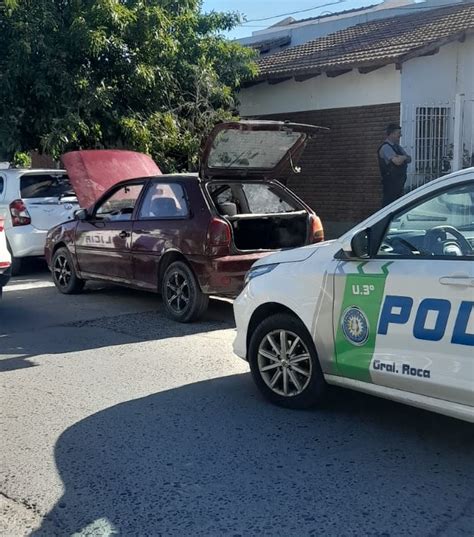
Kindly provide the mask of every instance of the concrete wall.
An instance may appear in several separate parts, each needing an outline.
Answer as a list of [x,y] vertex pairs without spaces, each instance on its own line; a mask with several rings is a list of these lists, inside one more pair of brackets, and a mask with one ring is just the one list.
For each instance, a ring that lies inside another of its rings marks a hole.
[[302,82],[297,82],[293,79],[273,85],[264,83],[241,90],[239,97],[240,102],[239,111],[242,116],[251,116],[312,110],[319,110],[363,106],[400,102],[401,94],[401,77],[400,72],[396,70],[394,64],[367,74],[361,74],[355,70],[335,78],[328,78],[325,74]]
[[[405,63],[402,68],[401,83],[402,120],[404,137],[402,142],[408,153],[415,154],[416,122],[415,116],[417,107],[445,107],[450,109],[447,146],[443,150],[444,155],[449,153],[448,147],[458,147],[459,158],[451,163],[451,170],[470,165],[474,158],[474,35],[468,35],[463,43],[457,41],[441,47],[439,53],[432,56],[416,58]],[[414,161],[409,167],[409,180],[417,184],[424,178],[416,177]],[[460,99],[461,106],[457,110],[455,104],[457,94],[464,94]],[[460,144],[455,145],[458,139]],[[459,134],[455,135],[456,129]]]
[[464,93],[470,96],[474,95],[474,35],[469,35],[464,43],[456,42],[441,47],[439,53],[432,56],[416,58],[405,63],[402,68],[401,81],[401,101],[403,105],[413,104],[453,102],[457,93]]

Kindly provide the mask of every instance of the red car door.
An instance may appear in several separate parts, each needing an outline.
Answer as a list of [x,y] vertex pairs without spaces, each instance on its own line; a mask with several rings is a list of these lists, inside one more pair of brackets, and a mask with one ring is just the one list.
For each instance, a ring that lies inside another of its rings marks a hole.
[[161,256],[166,250],[173,250],[183,251],[183,244],[192,239],[186,235],[189,227],[187,224],[190,214],[184,186],[178,182],[157,180],[151,183],[147,191],[142,198],[141,205],[137,213],[133,228],[132,249],[134,284],[139,287],[156,290],[158,283],[158,267]]
[[76,254],[79,268],[83,275],[125,283],[131,283],[133,275],[131,252],[131,243],[134,209],[144,185],[143,181],[139,182],[135,181],[130,183],[120,185],[98,203],[94,208],[90,217],[84,221],[79,221],[76,231]]

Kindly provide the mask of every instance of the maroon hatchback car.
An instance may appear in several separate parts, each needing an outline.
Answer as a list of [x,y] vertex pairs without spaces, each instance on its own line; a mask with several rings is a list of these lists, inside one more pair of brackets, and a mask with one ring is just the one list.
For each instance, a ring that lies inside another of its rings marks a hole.
[[200,173],[163,175],[149,157],[136,153],[121,151],[80,151],[66,154],[63,160],[81,205],[90,207],[76,212],[75,220],[58,225],[49,232],[46,243],[46,258],[57,288],[65,294],[80,292],[86,280],[101,280],[161,293],[167,314],[176,321],[187,322],[198,319],[207,308],[209,295],[235,297],[243,287],[245,274],[256,260],[276,250],[296,247],[324,240],[320,219],[304,202],[276,179],[291,170],[299,172],[295,166],[308,138],[322,130],[314,126],[268,121],[241,121],[216,125],[203,151]]

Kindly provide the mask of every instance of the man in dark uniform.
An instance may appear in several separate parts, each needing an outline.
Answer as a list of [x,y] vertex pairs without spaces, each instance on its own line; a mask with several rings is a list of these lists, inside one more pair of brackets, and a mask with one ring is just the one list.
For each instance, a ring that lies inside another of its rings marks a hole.
[[401,126],[393,123],[388,125],[386,131],[387,137],[383,144],[378,148],[378,158],[382,181],[383,191],[383,200],[382,205],[385,206],[399,198],[403,193],[404,186],[407,178],[407,165],[411,162],[411,158],[399,144],[401,135]]

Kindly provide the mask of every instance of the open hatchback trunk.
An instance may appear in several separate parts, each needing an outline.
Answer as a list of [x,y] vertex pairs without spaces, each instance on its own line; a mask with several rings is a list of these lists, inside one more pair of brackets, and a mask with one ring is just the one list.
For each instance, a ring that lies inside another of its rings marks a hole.
[[235,249],[242,251],[269,250],[298,247],[323,238],[320,221],[306,204],[280,183],[276,179],[288,173],[299,173],[298,161],[310,137],[327,129],[310,125],[271,121],[239,121],[241,122],[219,124],[213,130],[204,149],[201,167],[201,177],[206,184],[207,190],[219,215],[231,225]]
[[237,217],[231,223],[233,230],[234,244],[237,249],[242,251],[269,250],[287,248],[294,248],[306,245],[312,222],[306,210],[286,215],[270,215],[265,217],[253,216],[249,218],[241,217]]
[[316,216],[305,204],[284,187],[276,182],[262,181],[243,181],[233,180],[228,182],[220,181],[210,182],[206,186],[215,207],[221,218],[228,222],[231,227],[234,246],[239,251],[271,250],[285,248],[294,248],[313,242],[312,235],[315,230],[315,226],[320,227],[320,223]]
[[216,125],[209,136],[203,150],[201,165],[201,178],[206,181],[218,178],[243,178],[259,180],[271,180],[281,176],[291,170],[295,173],[300,173],[296,165],[305,147],[307,141],[310,137],[330,129],[311,125],[275,121],[253,120],[247,121],[243,120],[238,122],[229,122]]

